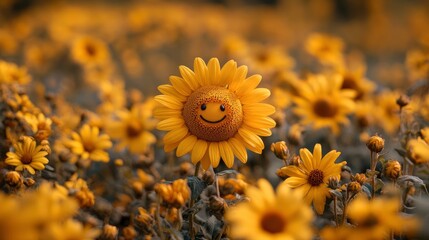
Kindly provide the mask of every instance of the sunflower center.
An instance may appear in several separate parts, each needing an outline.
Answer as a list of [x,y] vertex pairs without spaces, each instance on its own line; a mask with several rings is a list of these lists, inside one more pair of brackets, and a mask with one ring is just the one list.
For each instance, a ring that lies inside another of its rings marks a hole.
[[359,227],[366,228],[371,228],[377,225],[379,222],[378,218],[374,216],[371,214],[366,218],[365,218],[363,222],[360,225],[359,223]]
[[131,138],[133,138],[139,136],[142,130],[142,126],[141,123],[136,120],[133,120],[128,123],[126,128],[127,136]]
[[85,49],[88,55],[90,56],[94,56],[96,52],[96,50],[94,46],[90,44],[87,44],[85,47]]
[[355,99],[361,99],[363,95],[363,93],[359,87],[357,83],[358,79],[354,78],[356,77],[345,75],[347,76],[344,76],[342,85],[341,89],[351,89],[356,91],[357,92],[357,96],[356,94]]
[[29,153],[24,153],[21,158],[21,162],[24,164],[29,164],[32,162],[32,158],[33,159],[31,154]]
[[330,101],[327,99],[321,98],[314,103],[313,108],[314,111],[318,116],[326,118],[334,117],[337,114],[338,110],[338,106],[334,103]]
[[87,141],[83,143],[84,150],[87,152],[91,152],[95,150],[96,148],[96,146],[94,142],[90,141]]
[[275,234],[283,232],[285,228],[287,223],[284,218],[283,216],[278,213],[274,212],[267,212],[262,216],[260,224],[261,228],[265,231],[271,234]]
[[313,169],[309,174],[308,179],[308,183],[312,186],[319,186],[323,181],[324,176],[323,171],[322,171],[318,169]]
[[241,103],[237,96],[226,88],[217,86],[203,86],[195,91],[189,96],[187,101],[184,106],[182,113],[186,125],[191,133],[200,139],[215,142],[227,140],[235,135],[242,124],[243,118],[243,112]]

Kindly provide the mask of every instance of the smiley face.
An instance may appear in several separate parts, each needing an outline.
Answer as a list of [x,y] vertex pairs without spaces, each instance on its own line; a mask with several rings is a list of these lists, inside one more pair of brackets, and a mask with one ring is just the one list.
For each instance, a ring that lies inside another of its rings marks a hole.
[[242,106],[238,98],[225,87],[211,86],[204,86],[191,94],[184,105],[182,113],[186,125],[191,133],[201,139],[208,141],[223,141],[227,140],[236,134],[243,121],[243,113]]
[[222,122],[226,117],[227,116],[225,111],[226,109],[225,104],[214,102],[207,102],[209,103],[205,103],[201,104],[200,109],[198,113],[201,119],[206,122],[212,124],[216,124]]

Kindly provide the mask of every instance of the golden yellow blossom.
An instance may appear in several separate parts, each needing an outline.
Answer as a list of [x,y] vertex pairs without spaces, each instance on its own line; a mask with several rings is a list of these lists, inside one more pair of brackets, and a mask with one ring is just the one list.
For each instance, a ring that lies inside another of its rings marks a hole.
[[4,83],[9,84],[13,83],[24,84],[28,84],[31,80],[30,74],[29,76],[25,67],[19,67],[15,64],[3,61],[0,61],[0,83]]
[[307,39],[305,43],[305,48],[307,52],[318,59],[321,63],[331,65],[338,66],[342,66],[343,62],[343,55],[342,50],[343,52],[344,45],[343,41],[339,38],[325,34],[317,33],[312,33]]
[[8,152],[6,157],[5,163],[9,165],[14,166],[16,171],[22,171],[25,169],[31,174],[35,174],[35,170],[44,170],[45,166],[50,161],[46,157],[48,154],[48,152],[44,151],[40,145],[38,147],[36,141],[32,138],[27,136],[23,136],[14,146],[14,152]]
[[177,179],[179,180],[175,180],[172,184],[166,184],[160,183],[155,186],[155,190],[159,195],[163,201],[164,202],[168,204],[170,204],[176,207],[178,207],[183,206],[190,197],[190,190],[187,184],[187,181],[182,179]]
[[105,43],[101,40],[94,37],[88,36],[83,36],[76,39],[73,44],[71,51],[72,57],[74,61],[85,66],[91,67],[91,66],[103,64],[109,61],[109,57],[110,58],[108,49]]
[[232,238],[254,240],[283,239],[291,239],[308,240],[312,238],[312,234],[311,223],[313,216],[311,209],[302,202],[302,195],[296,191],[292,191],[285,183],[280,184],[275,194],[272,187],[268,181],[261,179],[258,182],[258,187],[249,186],[246,191],[246,195],[250,198],[250,202],[241,203],[234,207],[227,209],[225,218],[231,225],[230,234]]
[[270,136],[275,123],[268,115],[273,114],[275,109],[270,104],[259,103],[270,95],[270,90],[263,88],[257,88],[261,80],[261,76],[256,74],[246,79],[247,71],[247,66],[237,67],[237,63],[231,60],[221,68],[217,58],[212,58],[207,64],[200,58],[196,58],[194,62],[194,71],[184,66],[179,67],[182,77],[170,76],[171,85],[163,85],[158,88],[163,94],[154,98],[160,105],[154,112],[155,117],[161,120],[156,127],[160,130],[169,131],[164,137],[165,151],[169,152],[177,148],[176,155],[180,157],[191,152],[191,159],[194,164],[201,161],[203,169],[208,169],[210,165],[216,168],[222,158],[227,167],[233,167],[235,155],[244,164],[247,160],[246,148],[256,153],[261,153],[265,145],[259,136]]
[[66,140],[65,144],[74,154],[79,155],[82,159],[86,160],[87,159],[97,161],[108,162],[110,158],[108,153],[105,149],[109,149],[112,145],[111,141],[109,136],[105,134],[100,134],[98,127],[92,127],[86,124],[82,126],[79,132],[74,132],[70,135],[72,139]]
[[339,178],[340,176],[342,166],[346,165],[346,161],[336,164],[335,161],[341,153],[333,150],[328,153],[322,158],[322,149],[320,144],[316,144],[312,154],[308,149],[304,148],[300,149],[300,156],[302,161],[299,166],[291,165],[282,168],[282,171],[290,177],[285,180],[286,185],[303,193],[305,202],[310,205],[312,202],[315,209],[318,214],[323,214],[327,197],[330,197],[328,182],[330,178]]

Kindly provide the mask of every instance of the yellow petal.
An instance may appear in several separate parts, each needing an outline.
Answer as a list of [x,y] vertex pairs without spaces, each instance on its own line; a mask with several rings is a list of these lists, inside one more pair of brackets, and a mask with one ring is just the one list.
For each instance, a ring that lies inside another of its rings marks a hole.
[[249,93],[257,87],[262,79],[262,76],[257,74],[255,75],[253,75],[245,80],[242,84],[237,90],[236,93],[239,97],[244,96],[244,95]]
[[218,165],[220,161],[219,144],[218,142],[210,142],[209,147],[209,155],[211,163],[214,169],[215,168],[218,166]]
[[165,144],[175,143],[180,141],[186,136],[188,132],[188,128],[186,127],[182,127],[175,129],[169,132],[165,135],[163,139]]
[[244,128],[240,128],[238,131],[239,134],[245,142],[246,143],[255,148],[259,150],[257,153],[261,153],[263,148],[264,148],[264,145],[260,137],[255,134],[252,132]]
[[200,86],[208,85],[207,74],[208,69],[205,63],[202,59],[198,57],[199,58],[195,58],[194,63],[195,78],[199,83]]
[[181,94],[185,96],[189,96],[192,92],[192,90],[185,80],[179,77],[175,76],[170,76],[169,79],[175,89]]
[[208,81],[210,85],[213,85],[218,86],[220,82],[220,66],[219,62],[217,58],[211,58],[208,63]]
[[232,149],[227,141],[221,141],[223,142],[219,142],[219,149],[220,155],[228,168],[230,168],[233,166],[234,160],[234,154]]
[[247,161],[247,152],[244,146],[239,140],[234,137],[228,140],[229,144],[231,147],[233,151],[235,156],[243,163],[246,163]]
[[194,146],[197,141],[197,137],[193,135],[190,135],[187,137],[182,141],[180,143],[178,146],[176,153],[176,156],[179,157],[180,157],[186,154],[192,150]]
[[257,103],[262,101],[270,96],[271,94],[270,90],[265,88],[257,88],[251,91],[247,94],[240,98],[240,100],[242,104],[246,104]]
[[171,109],[180,110],[184,107],[183,106],[182,102],[181,102],[175,98],[167,95],[158,95],[154,97],[155,101],[161,104],[166,107],[170,108]]
[[233,79],[237,68],[237,64],[235,61],[231,60],[230,60],[222,67],[220,75],[221,75],[221,79],[219,84],[222,86],[228,85]]
[[182,66],[179,67],[179,70],[181,75],[188,84],[189,86],[192,90],[196,90],[200,85],[199,84],[195,78],[195,74],[192,70],[187,67],[182,65]]
[[196,163],[202,159],[205,154],[207,150],[208,145],[206,141],[198,139],[195,144],[192,150],[191,159],[192,163],[196,164]]
[[183,118],[170,118],[163,120],[159,122],[158,121],[157,128],[158,130],[165,131],[170,131],[179,127],[181,127],[184,125],[184,121]]

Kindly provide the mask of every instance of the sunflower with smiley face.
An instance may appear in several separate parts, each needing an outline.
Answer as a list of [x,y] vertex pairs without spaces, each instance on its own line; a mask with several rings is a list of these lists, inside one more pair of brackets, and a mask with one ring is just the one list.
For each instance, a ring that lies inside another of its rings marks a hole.
[[260,154],[264,148],[264,144],[260,136],[270,136],[275,123],[269,116],[275,112],[274,106],[260,102],[270,96],[270,91],[265,88],[257,88],[262,78],[260,75],[253,75],[247,78],[247,66],[237,67],[237,63],[231,59],[221,68],[217,58],[211,58],[207,65],[201,58],[196,58],[194,62],[194,71],[185,66],[179,66],[181,77],[175,76],[170,76],[170,84],[162,85],[157,87],[162,94],[154,98],[160,104],[154,111],[154,116],[160,120],[156,129],[169,132],[163,138],[165,151],[170,152],[177,148],[176,155],[180,157],[190,153],[192,164],[200,162],[203,169],[207,170],[210,166],[217,167],[222,159],[230,169],[233,165],[235,156],[244,164],[247,160],[247,149]]

